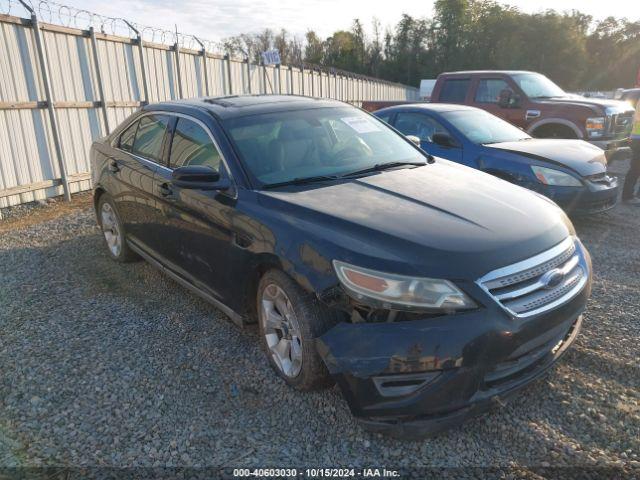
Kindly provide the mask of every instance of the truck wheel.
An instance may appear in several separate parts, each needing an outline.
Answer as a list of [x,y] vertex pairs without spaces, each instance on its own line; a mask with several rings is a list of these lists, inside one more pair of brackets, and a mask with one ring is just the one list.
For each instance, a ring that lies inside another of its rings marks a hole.
[[565,125],[557,124],[547,124],[537,128],[532,132],[532,136],[536,138],[547,138],[570,139],[577,139],[578,137],[573,129]]
[[333,316],[319,302],[313,295],[301,289],[292,279],[282,272],[274,269],[266,272],[260,280],[257,293],[258,320],[262,345],[272,367],[287,384],[299,390],[313,390],[330,386],[333,382],[324,363],[316,351],[314,340],[328,330],[333,324]]

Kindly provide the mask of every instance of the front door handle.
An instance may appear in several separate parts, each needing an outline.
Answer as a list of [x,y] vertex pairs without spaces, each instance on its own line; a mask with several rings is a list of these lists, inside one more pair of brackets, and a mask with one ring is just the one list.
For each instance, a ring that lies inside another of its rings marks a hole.
[[112,159],[109,163],[108,168],[110,172],[114,173],[118,173],[120,170],[119,166],[117,162],[117,161]]
[[169,183],[164,183],[159,186],[159,191],[162,196],[167,197],[172,195],[173,191]]

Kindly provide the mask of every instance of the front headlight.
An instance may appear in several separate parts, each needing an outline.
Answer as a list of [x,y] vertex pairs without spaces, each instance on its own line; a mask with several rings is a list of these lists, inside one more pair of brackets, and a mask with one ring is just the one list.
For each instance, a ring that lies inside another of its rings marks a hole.
[[420,278],[380,272],[351,265],[334,259],[333,264],[337,275],[341,283],[350,295],[356,299],[381,308],[410,310],[415,309],[458,310],[475,308],[476,304],[450,281],[442,279]]
[[571,175],[555,169],[536,166],[531,166],[532,171],[538,180],[545,185],[554,186],[563,186],[578,187],[583,185],[581,181],[575,177]]
[[585,127],[588,135],[590,138],[603,136],[605,132],[605,126],[606,124],[605,117],[590,117],[592,118],[587,118]]

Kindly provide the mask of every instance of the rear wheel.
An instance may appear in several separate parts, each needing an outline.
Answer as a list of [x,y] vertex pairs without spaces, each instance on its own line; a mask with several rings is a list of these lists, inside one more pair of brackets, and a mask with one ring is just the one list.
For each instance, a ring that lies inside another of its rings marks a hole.
[[112,198],[106,193],[99,198],[97,211],[100,225],[109,255],[115,260],[121,262],[130,262],[140,258],[129,248],[126,242],[125,231]]
[[333,383],[325,365],[315,349],[314,340],[333,325],[333,317],[319,302],[314,296],[301,289],[290,277],[278,270],[270,270],[264,274],[259,283],[257,297],[258,318],[262,344],[271,365],[278,374],[290,385],[301,390],[312,390],[328,386]]

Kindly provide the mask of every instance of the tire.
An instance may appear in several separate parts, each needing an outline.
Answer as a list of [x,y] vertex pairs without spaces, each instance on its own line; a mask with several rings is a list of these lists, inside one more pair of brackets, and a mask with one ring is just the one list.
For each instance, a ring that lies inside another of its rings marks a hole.
[[126,241],[126,237],[125,230],[114,202],[110,195],[103,193],[99,199],[96,212],[107,250],[108,254],[113,260],[124,263],[136,261],[140,259],[138,255],[130,249]]
[[[289,385],[301,391],[315,390],[328,387],[334,384],[324,363],[315,349],[315,339],[335,325],[335,317],[312,295],[300,288],[289,276],[278,270],[269,270],[261,277],[257,291],[257,313],[262,346],[273,369]],[[285,319],[278,330],[276,318],[269,313],[274,313]],[[277,353],[288,350],[281,346],[287,343],[287,337],[290,344],[288,349],[289,355]],[[283,308],[285,315],[281,315]],[[299,364],[295,361],[299,358]]]

